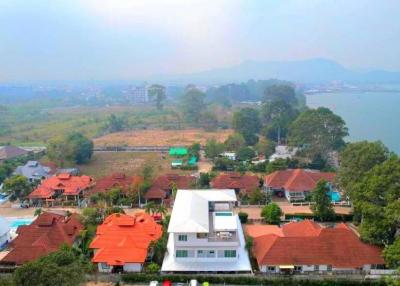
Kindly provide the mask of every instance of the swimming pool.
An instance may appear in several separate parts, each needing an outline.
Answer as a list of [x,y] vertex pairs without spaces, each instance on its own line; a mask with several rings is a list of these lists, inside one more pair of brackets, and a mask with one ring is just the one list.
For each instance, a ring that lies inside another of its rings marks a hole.
[[328,193],[331,198],[331,201],[334,202],[340,202],[341,200],[341,196],[339,192],[335,191],[329,191],[329,193]]
[[233,216],[233,213],[231,212],[217,212],[216,211],[215,216]]
[[30,225],[32,223],[33,219],[34,218],[10,218],[9,220],[8,218],[10,228],[15,229],[19,227],[19,226],[26,225]]

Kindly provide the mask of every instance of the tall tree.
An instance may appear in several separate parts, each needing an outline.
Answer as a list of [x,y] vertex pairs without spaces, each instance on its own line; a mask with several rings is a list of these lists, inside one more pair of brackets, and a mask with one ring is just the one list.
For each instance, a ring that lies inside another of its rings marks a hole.
[[186,122],[190,124],[197,124],[201,120],[201,116],[203,111],[205,107],[205,94],[199,90],[194,88],[188,88],[184,95],[183,95],[181,104],[183,115],[185,119]]
[[289,85],[273,85],[271,86],[270,86],[265,89],[263,101],[264,103],[278,100],[279,101],[283,101],[287,103],[292,105],[297,104],[297,100],[295,91],[293,87]]
[[227,151],[237,151],[241,148],[245,146],[246,142],[243,136],[244,135],[242,135],[238,133],[236,133],[229,135],[229,136],[224,143]]
[[10,199],[11,201],[15,201],[17,199],[23,200],[32,190],[33,189],[27,178],[21,175],[16,175],[14,176],[9,178],[4,181],[4,185],[3,188],[6,193],[10,195]]
[[308,151],[313,154],[319,153],[322,154],[327,154],[329,151],[336,150],[344,146],[344,142],[343,138],[348,135],[348,130],[343,119],[339,116],[335,114],[328,108],[321,107],[316,109],[310,109],[301,113],[293,123],[289,126],[289,141],[291,145],[307,147]]
[[124,130],[126,125],[126,121],[123,117],[119,116],[114,115],[116,114],[113,114],[109,115],[104,125],[103,127],[102,125],[102,131],[109,133],[112,133],[122,131]]
[[85,136],[83,134],[76,132],[72,132],[74,133],[70,133],[67,137],[67,142],[72,145],[73,149],[73,151],[74,161],[78,164],[82,164],[87,162],[91,159],[93,152],[93,141],[89,139]]
[[221,154],[224,150],[225,148],[224,144],[220,143],[213,138],[208,140],[207,141],[205,147],[205,156],[208,158],[214,158]]
[[337,179],[340,186],[349,195],[351,200],[356,199],[357,195],[354,191],[354,186],[362,181],[363,176],[375,166],[380,164],[389,158],[389,150],[379,141],[374,142],[362,141],[361,142],[349,143],[340,154],[340,166]]
[[329,189],[328,182],[324,180],[320,180],[317,184],[316,188],[313,190],[312,195],[312,200],[315,204],[311,205],[311,209],[313,212],[314,216],[320,220],[321,221],[328,221],[334,219],[335,215],[335,213],[332,205],[330,196],[329,195]]
[[361,223],[359,228],[361,237],[364,240],[375,244],[386,245],[390,244],[394,241],[396,230],[400,228],[400,158],[393,156],[384,162],[372,168],[354,188],[358,195],[353,199],[353,203],[357,209],[361,211]]
[[258,137],[257,135],[260,130],[261,125],[258,110],[251,108],[244,108],[235,112],[233,116],[233,127],[235,131],[243,135],[245,140],[248,145],[255,145],[258,141]]
[[149,96],[155,101],[157,109],[160,110],[164,109],[163,108],[163,102],[166,98],[166,90],[164,86],[158,84],[154,84],[149,87]]

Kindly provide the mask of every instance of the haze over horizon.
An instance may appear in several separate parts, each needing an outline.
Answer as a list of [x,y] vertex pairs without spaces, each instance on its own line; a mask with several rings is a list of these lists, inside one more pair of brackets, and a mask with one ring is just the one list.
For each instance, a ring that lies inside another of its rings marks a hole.
[[316,58],[327,58],[353,69],[383,69],[391,71],[400,71],[400,38],[399,1],[365,1],[361,0],[351,1],[302,1],[298,0],[282,1],[239,1],[220,0],[209,2],[197,0],[142,1],[116,0],[86,0],[55,1],[47,0],[32,1],[14,0],[0,0],[0,82],[46,80],[99,80],[140,79],[159,74],[185,74],[238,65],[246,60],[265,61],[286,61]]

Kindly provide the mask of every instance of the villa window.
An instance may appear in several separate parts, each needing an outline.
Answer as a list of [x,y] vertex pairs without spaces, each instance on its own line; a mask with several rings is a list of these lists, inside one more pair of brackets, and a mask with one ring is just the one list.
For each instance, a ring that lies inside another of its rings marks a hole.
[[267,269],[267,271],[273,272],[277,271],[276,270],[275,266],[268,266]]
[[302,270],[302,266],[294,266],[294,271],[301,272]]
[[178,235],[178,241],[185,241],[186,243],[187,239],[187,235]]
[[203,239],[207,238],[207,233],[197,233],[197,239]]
[[179,258],[187,258],[188,256],[188,251],[186,250],[176,250],[176,257]]
[[101,263],[101,267],[103,270],[107,270],[111,268],[110,267],[107,263]]
[[315,271],[319,271],[319,265],[315,265],[314,268]]
[[235,258],[236,256],[236,250],[225,250],[224,253],[224,257],[227,258]]

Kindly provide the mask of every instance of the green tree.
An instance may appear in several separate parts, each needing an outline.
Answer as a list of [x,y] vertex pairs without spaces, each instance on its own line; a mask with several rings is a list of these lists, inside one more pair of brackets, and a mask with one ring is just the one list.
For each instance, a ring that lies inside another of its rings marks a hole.
[[318,220],[323,221],[328,221],[334,219],[335,213],[331,201],[329,194],[329,187],[328,182],[324,180],[320,180],[317,184],[316,188],[312,191],[312,201],[315,203],[311,205],[311,209],[314,215]]
[[317,109],[310,109],[300,114],[294,122],[289,126],[289,143],[293,146],[304,146],[309,153],[313,154],[318,153],[323,154],[327,154],[329,151],[336,150],[344,146],[344,142],[343,138],[348,135],[348,130],[343,119],[327,108],[321,107]]
[[286,102],[282,100],[278,100],[268,103],[264,103],[262,107],[261,118],[262,116],[262,122],[266,125],[263,129],[262,133],[266,138],[275,142],[280,142],[282,138],[286,138],[288,133],[288,129],[290,125],[297,117],[299,113],[293,106]]
[[124,130],[126,126],[126,121],[123,117],[119,116],[117,116],[114,114],[110,114],[106,120],[106,121],[103,127],[102,126],[102,130],[108,133],[110,133],[119,132]]
[[84,282],[85,278],[85,269],[88,269],[88,265],[76,253],[72,248],[67,247],[63,247],[58,251],[50,254],[39,259],[25,264],[17,268],[13,276],[14,284],[21,286],[41,285],[46,286],[59,285],[68,286],[74,286]]
[[276,159],[275,161],[269,162],[266,168],[266,172],[267,174],[280,170],[284,170],[288,168],[289,166],[289,160],[285,159]]
[[70,133],[67,137],[67,142],[72,145],[74,162],[78,164],[83,164],[87,162],[91,159],[93,152],[93,141],[89,139],[85,136],[83,134],[76,132],[72,132],[74,133]]
[[205,108],[205,99],[206,95],[202,92],[201,91],[194,88],[191,88],[186,91],[182,98],[181,106],[183,115],[186,122],[190,124],[197,124],[201,120],[201,116],[202,112]]
[[146,165],[145,165],[142,171],[142,175],[144,179],[145,182],[151,182],[153,176],[154,170],[153,166],[148,164]]
[[236,156],[237,160],[242,161],[248,161],[255,157],[256,153],[255,152],[252,148],[245,146],[243,147],[241,147],[237,152]]
[[201,113],[200,118],[200,126],[204,128],[204,130],[210,132],[215,131],[218,127],[219,122],[217,116],[214,112],[210,111],[205,111]]
[[362,142],[349,143],[340,154],[340,167],[338,173],[337,179],[340,186],[349,195],[351,200],[357,200],[359,196],[355,191],[355,185],[360,183],[364,175],[374,167],[387,160],[389,156],[389,152],[386,146],[385,146],[379,141],[375,142],[361,141]]
[[258,141],[258,137],[257,135],[260,130],[261,126],[258,110],[251,108],[243,108],[233,114],[233,120],[232,125],[236,132],[240,133],[244,137],[246,144],[251,145],[255,145]]
[[391,156],[388,160],[374,167],[364,175],[362,181],[355,186],[353,191],[357,193],[356,199],[353,202],[354,206],[361,212],[361,223],[359,227],[360,234],[362,239],[368,242],[381,245],[389,245],[394,241],[396,230],[400,228],[400,159],[396,156]]
[[389,245],[384,249],[383,254],[384,258],[386,263],[390,268],[395,269],[400,267],[400,238],[397,238],[394,242],[393,244]]
[[200,176],[198,182],[200,188],[209,188],[210,186],[210,181],[211,179],[209,174],[207,173],[200,173]]
[[242,134],[238,133],[234,133],[230,135],[229,136],[224,143],[226,148],[226,150],[231,151],[237,152],[239,149],[246,146],[246,142]]
[[151,215],[157,212],[157,205],[152,201],[148,202],[147,202],[144,208],[145,208],[145,212]]
[[290,85],[282,84],[278,84],[280,85],[272,85],[266,88],[264,94],[263,103],[271,102],[276,101],[282,101],[289,104],[293,105],[297,104],[297,100],[296,95],[294,88]]
[[208,140],[207,141],[205,147],[205,156],[212,159],[216,157],[221,154],[224,150],[225,148],[224,144],[218,142],[213,138]]
[[200,150],[201,148],[200,143],[193,143],[188,149],[188,153],[189,157],[193,157],[193,156],[197,158],[198,161],[200,157]]
[[275,203],[271,203],[265,206],[264,206],[261,212],[261,215],[266,223],[271,224],[279,225],[281,220],[282,212],[282,211],[279,206]]
[[10,201],[14,201],[18,199],[22,200],[27,196],[29,195],[32,190],[32,186],[29,182],[27,178],[21,175],[16,175],[14,176],[9,178],[4,181],[3,189],[9,196],[10,194]]
[[160,110],[164,109],[163,108],[163,102],[166,98],[166,90],[164,86],[158,84],[154,84],[149,87],[149,96],[155,101],[157,109]]
[[267,158],[272,155],[275,151],[276,144],[272,141],[264,138],[260,138],[259,142],[255,145],[255,149],[258,153],[263,155]]
[[252,191],[249,197],[249,200],[250,204],[254,205],[259,204],[265,204],[267,199],[266,193],[261,190],[260,188],[256,188],[256,189]]

